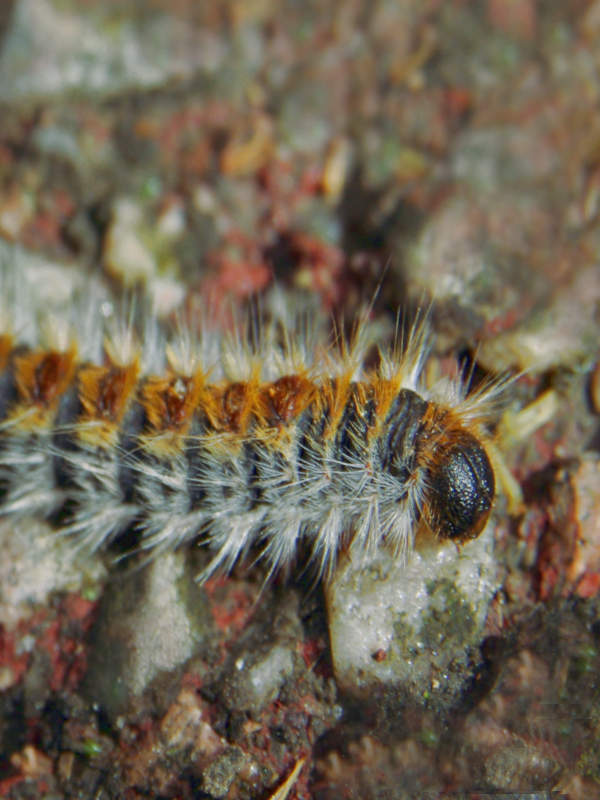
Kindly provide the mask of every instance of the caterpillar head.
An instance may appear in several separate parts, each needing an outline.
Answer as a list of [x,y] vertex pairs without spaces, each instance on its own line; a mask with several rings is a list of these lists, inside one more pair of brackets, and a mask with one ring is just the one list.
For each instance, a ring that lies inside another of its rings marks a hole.
[[439,537],[459,542],[475,538],[481,533],[487,522],[493,501],[495,490],[494,474],[488,457],[481,443],[470,433],[464,431],[457,437],[452,437],[445,441],[441,441],[428,465],[423,515],[428,525]]
[[477,437],[467,428],[459,413],[425,400],[412,390],[402,389],[395,398],[387,418],[382,451],[382,467],[396,478],[404,488],[416,475],[421,488],[419,506],[420,515],[434,534],[440,538],[460,542],[475,538],[481,533],[488,519],[494,497],[495,485],[493,470],[484,448]]

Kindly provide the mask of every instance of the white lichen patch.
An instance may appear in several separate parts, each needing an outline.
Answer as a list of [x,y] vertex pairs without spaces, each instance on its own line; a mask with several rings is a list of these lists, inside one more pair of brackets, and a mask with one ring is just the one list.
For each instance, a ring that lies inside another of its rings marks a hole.
[[10,628],[37,607],[46,604],[51,594],[60,591],[79,591],[87,584],[92,585],[99,581],[106,572],[99,558],[89,557],[81,558],[69,540],[58,535],[46,521],[35,518],[22,517],[15,520],[8,518],[0,521],[0,551],[2,555],[0,562],[0,625]]

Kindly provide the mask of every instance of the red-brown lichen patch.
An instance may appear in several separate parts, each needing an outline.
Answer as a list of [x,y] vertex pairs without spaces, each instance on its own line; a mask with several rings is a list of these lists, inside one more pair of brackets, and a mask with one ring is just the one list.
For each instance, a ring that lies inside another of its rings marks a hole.
[[327,649],[327,645],[324,639],[320,637],[317,638],[305,639],[302,643],[300,648],[302,657],[306,667],[311,669],[320,661]]
[[221,576],[216,576],[206,581],[204,587],[209,598],[211,613],[218,629],[225,636],[234,636],[244,628],[254,609],[258,590],[250,584]]
[[295,284],[300,288],[309,289],[320,294],[326,307],[331,308],[338,305],[343,295],[343,287],[340,278],[346,261],[345,256],[341,249],[328,244],[318,238],[302,233],[294,233],[290,238],[290,250],[297,265]]
[[[37,640],[37,647],[46,651],[50,659],[51,669],[49,680],[49,686],[52,691],[58,691],[67,689],[73,691],[79,684],[85,672],[87,664],[86,647],[80,635],[89,627],[92,607],[88,607],[85,617],[79,620],[73,620],[74,626],[70,627],[68,620],[61,617],[57,618],[46,625]],[[67,606],[72,608],[73,600]]]
[[18,632],[7,632],[1,624],[0,627],[0,689],[5,689],[18,683],[26,671],[30,660],[30,654],[27,652],[18,652],[18,644],[21,637]]
[[543,600],[547,600],[558,593],[565,593],[569,591],[567,581],[567,569],[573,558],[577,533],[577,528],[574,512],[574,494],[568,473],[564,470],[560,469],[546,476],[550,483],[545,487],[542,506],[546,515],[544,528],[539,540],[538,555],[535,570],[538,595]]
[[62,604],[68,619],[76,623],[81,626],[82,631],[87,632],[93,621],[93,616],[97,605],[97,601],[90,600],[77,593],[68,593],[64,598]]
[[588,598],[595,596],[600,588],[600,464],[594,457],[583,461],[572,479],[575,506],[574,515],[577,528],[573,557],[566,574],[569,588],[581,597]]
[[210,297],[216,308],[233,301],[239,301],[257,294],[267,287],[272,279],[272,271],[266,262],[259,242],[235,230],[230,231],[222,249],[207,254],[207,260],[211,268],[211,273],[202,283],[200,288],[201,296]]

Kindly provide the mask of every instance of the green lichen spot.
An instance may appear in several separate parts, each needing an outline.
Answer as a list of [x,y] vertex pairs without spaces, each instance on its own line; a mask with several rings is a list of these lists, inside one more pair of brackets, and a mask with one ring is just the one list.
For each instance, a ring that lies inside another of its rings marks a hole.
[[414,647],[407,646],[407,642],[414,642],[415,638],[415,631],[413,627],[406,622],[405,615],[403,614],[396,618],[393,625],[394,637],[394,642],[397,648],[404,654],[410,656],[416,655],[419,651]]
[[447,644],[449,640],[456,640],[463,644],[471,639],[476,631],[476,626],[471,607],[467,600],[451,581],[445,579],[438,581],[431,581],[426,588],[430,597],[430,601],[421,626],[421,636],[424,643],[431,648],[436,649]]

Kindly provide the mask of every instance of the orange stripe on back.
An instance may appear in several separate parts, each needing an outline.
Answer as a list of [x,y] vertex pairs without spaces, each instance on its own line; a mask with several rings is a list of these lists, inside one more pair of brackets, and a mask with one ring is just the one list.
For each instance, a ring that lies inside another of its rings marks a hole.
[[4,370],[9,362],[10,356],[15,346],[13,338],[8,334],[2,334],[0,337],[0,370]]
[[76,353],[73,348],[67,352],[34,350],[14,358],[15,382],[21,400],[11,412],[11,417],[15,418],[19,428],[30,431],[38,427],[43,428],[51,424],[57,409],[60,399],[73,380],[76,369]]
[[126,366],[109,365],[100,367],[96,366],[83,367],[79,371],[79,396],[82,408],[80,419],[81,427],[78,432],[79,438],[87,443],[104,446],[115,443],[119,433],[119,426],[135,395],[135,391],[139,379],[140,367],[137,360]]

